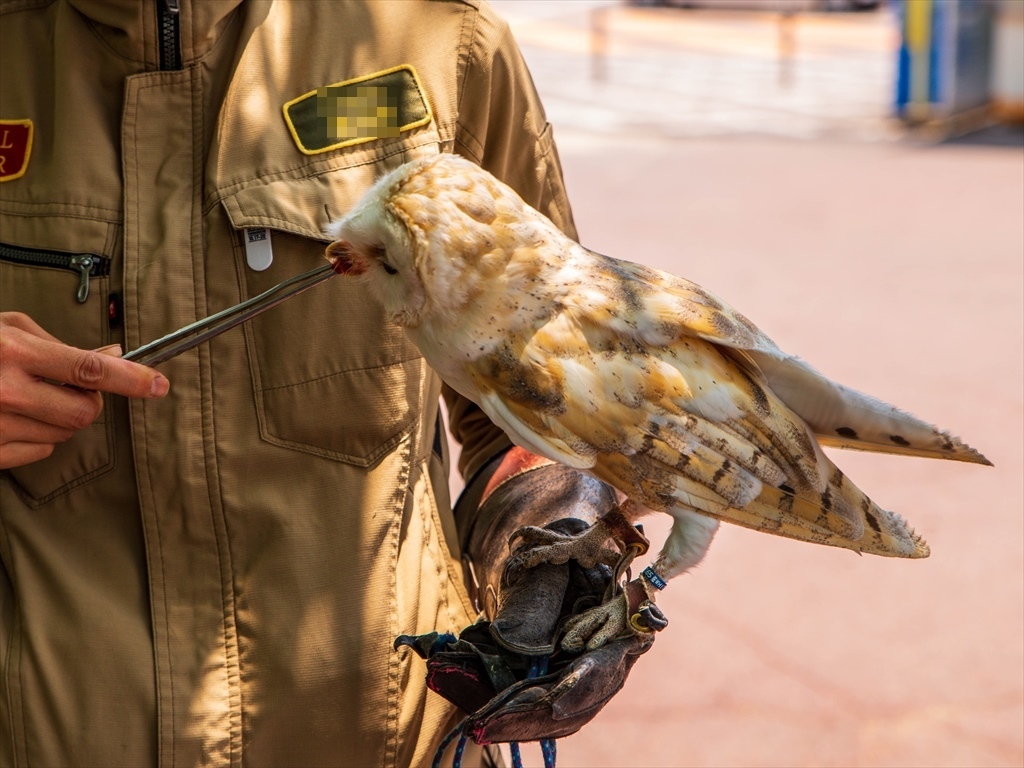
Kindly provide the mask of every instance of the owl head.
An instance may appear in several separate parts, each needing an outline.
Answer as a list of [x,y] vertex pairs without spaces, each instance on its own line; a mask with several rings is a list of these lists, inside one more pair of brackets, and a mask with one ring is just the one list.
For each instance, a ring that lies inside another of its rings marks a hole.
[[552,223],[528,206],[513,190],[473,163],[456,155],[445,154],[406,163],[378,180],[351,211],[326,229],[334,241],[325,252],[338,272],[357,276],[384,308],[390,320],[411,328],[427,320],[443,323],[447,319],[454,320],[469,302],[486,300],[485,293],[501,289],[506,269],[518,248],[541,239]]

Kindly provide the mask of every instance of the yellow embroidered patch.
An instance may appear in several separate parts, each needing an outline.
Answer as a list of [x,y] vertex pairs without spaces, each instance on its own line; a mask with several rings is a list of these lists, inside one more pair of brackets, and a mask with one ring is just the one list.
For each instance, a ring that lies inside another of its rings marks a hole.
[[32,148],[34,129],[33,121],[29,119],[21,120],[0,120],[0,182],[10,181],[21,177],[27,169]]
[[286,103],[283,107],[284,119],[297,146],[304,154],[313,155],[360,143],[398,136],[402,133],[429,123],[433,116],[415,69],[410,65],[404,64],[390,69],[318,88]]

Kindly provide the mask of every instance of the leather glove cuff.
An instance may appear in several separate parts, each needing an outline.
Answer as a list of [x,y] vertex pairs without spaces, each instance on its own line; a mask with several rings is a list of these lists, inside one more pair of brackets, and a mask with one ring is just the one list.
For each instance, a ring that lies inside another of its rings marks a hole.
[[501,582],[502,571],[509,554],[508,542],[513,532],[524,526],[543,527],[556,520],[573,517],[590,525],[612,507],[616,500],[615,492],[602,482],[572,469],[514,447],[492,462],[471,481],[457,503],[455,516],[462,540],[463,560],[472,597],[478,609],[491,619],[496,615],[498,586]]

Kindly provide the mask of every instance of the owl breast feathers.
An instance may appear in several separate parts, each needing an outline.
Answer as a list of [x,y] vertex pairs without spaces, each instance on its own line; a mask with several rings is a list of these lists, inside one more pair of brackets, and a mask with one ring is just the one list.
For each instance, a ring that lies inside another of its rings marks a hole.
[[[983,456],[953,436],[891,406],[832,381],[778,347],[743,315],[693,282],[650,268],[593,253],[570,239],[494,177],[465,159],[443,155],[403,165],[379,181],[352,212],[331,226],[330,257],[363,280],[394,321],[403,325],[430,365],[455,389],[477,403],[519,446],[597,476],[641,506],[678,516],[694,512],[778,535],[880,555],[924,558],[929,548],[898,515],[879,508],[824,455],[821,445],[988,464]],[[667,544],[660,562],[666,579],[689,564],[671,561]]]

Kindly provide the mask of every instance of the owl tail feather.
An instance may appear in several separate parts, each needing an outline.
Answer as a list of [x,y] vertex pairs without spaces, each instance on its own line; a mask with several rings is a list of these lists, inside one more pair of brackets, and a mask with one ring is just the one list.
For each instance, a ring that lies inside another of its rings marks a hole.
[[[699,479],[683,475],[674,467],[647,456],[643,464],[643,480],[632,485],[636,493],[633,501],[670,514],[676,509],[689,509],[728,522],[762,532],[808,542],[850,549],[862,553],[893,557],[922,558],[931,554],[928,546],[900,515],[882,509],[872,501],[837,468],[833,466],[824,492],[807,489],[795,490],[784,484],[778,487],[763,484],[758,495],[741,505],[733,505],[718,491]],[[616,486],[632,476],[637,467],[621,456],[608,456],[591,470],[601,479]]]
[[991,465],[987,458],[955,436],[893,406],[830,380],[796,357],[751,350],[743,350],[759,370],[771,390],[809,425],[822,445],[882,453],[944,459]]

